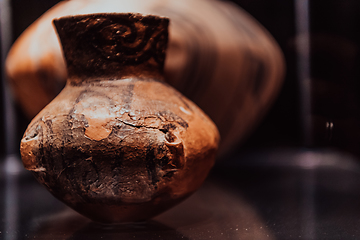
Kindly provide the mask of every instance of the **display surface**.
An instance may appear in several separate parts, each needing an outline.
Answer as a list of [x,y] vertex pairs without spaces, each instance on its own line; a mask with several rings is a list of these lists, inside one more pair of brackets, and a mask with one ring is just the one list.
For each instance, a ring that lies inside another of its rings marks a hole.
[[176,207],[148,222],[110,226],[96,224],[79,215],[53,197],[27,173],[17,176],[9,174],[2,174],[0,180],[0,239],[64,239],[68,240],[83,239],[195,239],[304,239],[360,239],[360,234],[358,230],[360,209],[358,202],[360,195],[360,167],[357,159],[341,153],[322,151],[273,151],[254,152],[235,157],[233,162],[215,166],[214,170],[203,186],[192,196]]

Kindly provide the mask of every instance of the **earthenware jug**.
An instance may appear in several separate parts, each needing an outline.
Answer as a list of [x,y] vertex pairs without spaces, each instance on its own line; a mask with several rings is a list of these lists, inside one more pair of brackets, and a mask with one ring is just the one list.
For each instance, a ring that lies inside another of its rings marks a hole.
[[67,68],[67,84],[60,94],[41,111],[32,121],[28,127],[21,142],[21,153],[24,166],[56,197],[80,213],[96,221],[108,223],[146,220],[177,204],[199,188],[214,163],[219,137],[216,126],[202,110],[184,96],[164,82],[163,71],[168,35],[169,19],[157,16],[126,13],[94,14],[70,16],[54,20],[62,46]]

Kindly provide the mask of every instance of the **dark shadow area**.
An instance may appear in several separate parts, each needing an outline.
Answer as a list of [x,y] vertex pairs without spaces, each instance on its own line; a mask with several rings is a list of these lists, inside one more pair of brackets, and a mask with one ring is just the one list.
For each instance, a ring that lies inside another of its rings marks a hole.
[[308,151],[289,150],[285,151],[275,151],[255,152],[239,155],[238,158],[242,158],[241,164],[236,159],[232,162],[225,163],[214,171],[214,177],[220,182],[228,186],[236,193],[244,197],[265,221],[266,226],[273,232],[277,239],[358,239],[360,232],[357,227],[359,223],[360,206],[358,202],[360,195],[360,166],[356,157],[332,151]]

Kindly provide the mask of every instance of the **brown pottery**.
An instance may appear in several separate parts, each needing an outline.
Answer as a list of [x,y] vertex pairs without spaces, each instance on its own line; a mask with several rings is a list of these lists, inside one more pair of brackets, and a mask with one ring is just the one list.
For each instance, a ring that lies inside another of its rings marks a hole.
[[156,16],[125,13],[72,15],[54,20],[61,42],[66,63],[68,77],[66,86],[56,98],[52,101],[32,120],[25,133],[21,142],[21,154],[24,165],[53,195],[80,213],[96,221],[108,223],[146,220],[177,204],[199,188],[214,163],[219,137],[216,126],[197,106],[163,81],[163,71],[168,35],[169,19]]

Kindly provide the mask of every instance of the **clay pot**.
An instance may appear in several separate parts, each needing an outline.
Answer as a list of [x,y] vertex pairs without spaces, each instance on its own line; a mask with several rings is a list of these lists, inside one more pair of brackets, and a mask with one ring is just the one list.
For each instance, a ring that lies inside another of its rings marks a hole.
[[51,24],[53,18],[69,15],[103,12],[136,12],[166,16],[171,19],[169,39],[169,47],[165,67],[165,80],[186,96],[193,101],[211,117],[218,127],[222,138],[220,150],[223,154],[235,146],[251,132],[271,105],[281,86],[284,69],[284,61],[280,50],[275,42],[265,29],[243,10],[235,5],[224,1],[184,0],[131,0],[72,0],[61,2],[48,11],[29,27],[19,38],[13,46],[7,58],[6,67],[9,79],[14,90],[16,97],[26,113],[32,118],[59,93],[65,84],[66,78],[65,64],[61,55],[61,48]]
[[149,15],[145,16],[138,14],[93,14],[66,17],[54,20],[62,44],[67,65],[68,77],[67,84],[60,94],[34,118],[28,127],[21,142],[21,154],[24,165],[55,196],[83,215],[100,222],[123,222],[144,220],[159,214],[184,199],[200,187],[214,163],[219,136],[216,126],[197,106],[163,81],[163,68],[168,35],[168,19]]

